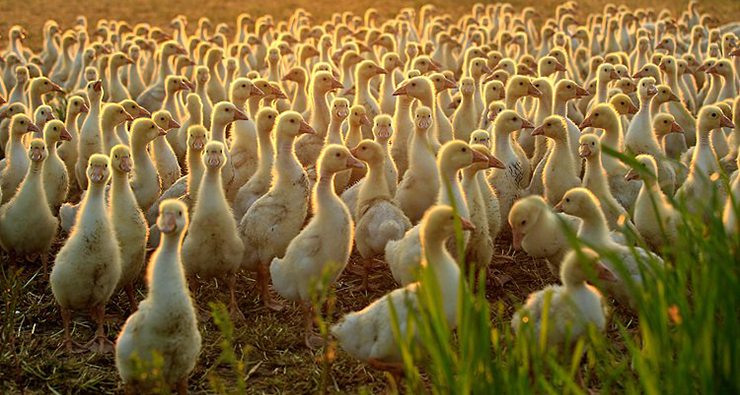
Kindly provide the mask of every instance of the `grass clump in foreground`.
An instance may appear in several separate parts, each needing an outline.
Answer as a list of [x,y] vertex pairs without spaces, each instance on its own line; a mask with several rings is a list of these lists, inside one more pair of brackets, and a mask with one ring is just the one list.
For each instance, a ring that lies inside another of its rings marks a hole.
[[[420,275],[426,286],[421,288],[417,310],[412,312],[405,326],[412,328],[403,338],[398,330],[400,323],[393,317],[397,340],[401,346],[406,373],[406,393],[463,394],[503,393],[534,394],[582,394],[594,391],[603,393],[686,394],[721,394],[740,393],[740,264],[738,257],[740,237],[726,234],[722,219],[722,202],[708,196],[709,215],[699,216],[687,213],[682,202],[674,202],[684,218],[679,228],[680,242],[665,248],[661,255],[665,261],[664,268],[655,262],[642,262],[647,278],[642,287],[629,283],[635,297],[637,325],[633,314],[611,314],[609,325],[617,327],[617,334],[609,337],[592,328],[586,336],[563,349],[547,346],[544,335],[532,343],[523,332],[517,340],[511,328],[504,301],[490,303],[486,298],[486,273],[468,268],[467,281],[462,277],[458,303],[457,329],[453,330],[446,323],[435,277],[427,267]],[[604,260],[610,260],[620,273],[625,266],[612,254],[596,249]],[[587,247],[576,236],[571,234],[572,248]],[[728,178],[723,176],[718,182],[729,190]],[[636,165],[634,159],[619,155],[628,165]],[[735,211],[740,214],[740,202],[733,201]]]

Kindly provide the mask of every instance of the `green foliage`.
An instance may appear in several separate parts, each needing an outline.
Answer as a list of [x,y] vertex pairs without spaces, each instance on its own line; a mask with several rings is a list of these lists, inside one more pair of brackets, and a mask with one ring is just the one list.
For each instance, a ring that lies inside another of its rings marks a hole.
[[[740,240],[737,235],[726,235],[722,221],[722,206],[718,199],[708,197],[705,215],[688,214],[683,204],[675,203],[683,217],[679,227],[679,243],[666,246],[661,254],[665,261],[664,267],[656,258],[641,259],[635,249],[631,250],[649,280],[640,285],[628,280],[628,285],[635,296],[635,314],[624,313],[611,315],[608,334],[600,333],[593,327],[584,338],[571,343],[565,350],[546,345],[543,327],[541,339],[532,339],[528,333],[513,334],[510,324],[510,315],[503,300],[491,306],[485,297],[485,272],[471,273],[461,281],[458,304],[457,328],[453,331],[445,321],[436,278],[428,267],[422,268],[420,280],[423,285],[405,327],[410,328],[403,336],[394,309],[391,315],[407,373],[406,386],[409,394],[426,392],[421,377],[428,377],[427,389],[436,394],[456,393],[581,394],[594,390],[604,393],[699,394],[740,393],[740,257]],[[624,265],[612,252],[597,250],[605,260],[609,260],[620,274],[627,273]],[[631,166],[639,165],[632,157],[609,152]],[[570,232],[574,249],[585,244]],[[727,176],[720,180],[729,191]],[[740,213],[740,206],[733,200],[734,209]],[[638,246],[646,247],[634,234]],[[459,243],[463,235],[458,231],[456,237]]]

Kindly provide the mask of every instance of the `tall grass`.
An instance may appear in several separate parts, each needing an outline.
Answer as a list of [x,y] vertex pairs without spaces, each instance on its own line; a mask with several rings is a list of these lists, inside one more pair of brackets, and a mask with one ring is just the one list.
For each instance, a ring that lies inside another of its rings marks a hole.
[[[443,317],[439,289],[431,269],[423,268],[420,274],[423,285],[414,310],[405,324],[414,329],[401,336],[398,320],[392,317],[407,373],[406,387],[409,393],[431,392],[437,394],[517,393],[522,394],[580,394],[595,390],[606,393],[685,394],[723,394],[740,393],[740,263],[738,256],[740,240],[737,235],[727,235],[722,224],[722,205],[715,197],[707,196],[708,215],[690,215],[681,202],[675,202],[684,219],[679,226],[680,242],[666,247],[661,255],[666,260],[663,267],[655,258],[641,261],[647,280],[640,286],[630,283],[635,295],[636,314],[612,314],[609,325],[612,329],[609,336],[594,329],[565,350],[547,346],[543,337],[534,341],[523,333],[518,339],[511,329],[509,317],[503,300],[492,305],[485,299],[485,272],[471,273],[461,279],[456,330],[449,328]],[[621,272],[625,266],[607,251],[598,251]],[[632,158],[610,152],[631,166],[638,163]],[[583,243],[572,234],[573,247],[580,247]],[[729,191],[728,178],[724,175],[720,181]],[[739,202],[734,202],[734,210],[740,210]],[[456,241],[461,242],[462,234],[458,232]]]

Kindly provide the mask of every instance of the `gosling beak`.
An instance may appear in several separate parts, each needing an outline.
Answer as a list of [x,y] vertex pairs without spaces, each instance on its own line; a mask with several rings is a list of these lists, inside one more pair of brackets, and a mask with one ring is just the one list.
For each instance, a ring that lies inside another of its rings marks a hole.
[[391,136],[391,131],[389,126],[379,126],[378,129],[378,137],[381,139],[389,139]]
[[34,124],[30,122],[29,123],[27,127],[27,132],[39,133],[41,132],[39,128]]
[[671,126],[669,133],[683,133],[684,131],[684,130],[678,123],[674,121]]
[[403,84],[405,85],[402,85],[395,90],[392,95],[395,96],[407,95],[407,84]]
[[177,227],[176,218],[174,213],[168,212],[164,212],[158,217],[157,224],[159,229],[161,233],[165,234],[169,234],[175,231]]
[[542,92],[531,84],[530,85],[528,89],[528,95],[530,95],[536,97],[540,97],[542,96]]
[[619,79],[619,75],[615,72],[617,71],[612,71],[610,74],[610,78],[612,81],[617,80]]
[[472,150],[473,155],[473,159],[472,162],[475,163],[480,162],[484,162],[488,163],[490,158],[486,155],[475,150]]
[[375,71],[376,73],[376,75],[387,75],[388,73],[389,72],[385,69],[381,67],[376,67]]
[[592,126],[592,117],[589,115],[583,120],[579,126],[579,129],[584,130],[584,129]]
[[209,152],[207,162],[208,166],[212,167],[216,167],[220,165],[221,159],[221,157],[218,153],[214,152]]
[[60,140],[63,141],[70,141],[72,140],[72,136],[71,135],[66,128],[62,128],[60,135]]
[[522,119],[522,129],[534,129],[535,127],[532,123],[525,119]]
[[555,71],[566,71],[566,67],[561,63],[557,61],[555,63]]
[[130,158],[126,156],[120,158],[120,162],[119,166],[120,170],[127,173],[131,171],[132,167],[132,163]]
[[730,128],[735,128],[735,126],[733,122],[726,116],[725,115],[721,115],[720,118],[720,126]]
[[451,101],[448,105],[447,109],[457,109],[458,105],[458,102],[456,101]]
[[496,112],[489,111],[488,116],[488,118],[487,118],[489,122],[494,122],[497,117],[498,113]]
[[94,182],[99,182],[103,180],[104,175],[103,168],[99,166],[94,166],[91,170],[90,176],[90,180]]
[[582,144],[580,145],[579,146],[579,155],[581,158],[585,158],[591,155],[591,151],[589,145],[587,144]]
[[166,136],[167,132],[167,131],[157,126],[158,132],[158,136]]
[[635,79],[642,78],[644,74],[643,71],[640,71],[632,75],[632,79]]
[[246,113],[238,109],[236,109],[234,115],[234,121],[243,120],[249,120],[249,118]]
[[464,218],[460,217],[460,219],[462,227],[463,230],[474,231],[475,229],[475,227],[473,223],[472,223],[468,220]]
[[504,164],[500,160],[495,157],[491,155],[491,156],[488,157],[488,167],[491,168],[504,169],[506,168]]
[[151,116],[151,114],[149,111],[142,107],[141,108],[140,106],[139,111],[137,118],[147,117],[147,118]]
[[30,153],[29,155],[30,159],[34,161],[38,161],[42,159],[43,154],[41,149],[35,147],[33,148],[32,148]]
[[299,134],[311,134],[316,135],[316,131],[305,121],[303,119],[300,123],[299,132]]
[[545,134],[544,125],[540,125],[540,126],[534,129],[531,133],[532,136],[544,136]]
[[360,123],[361,125],[365,125],[370,126],[371,124],[369,119],[366,114],[363,114],[360,118]]
[[132,122],[134,119],[131,115],[126,112],[125,113],[125,121],[128,122]]
[[603,265],[597,262],[597,266],[598,270],[597,276],[600,280],[612,282],[617,281],[617,279],[615,275]]
[[512,229],[513,239],[513,245],[516,250],[522,250],[522,245],[521,245],[523,237],[523,235],[519,229],[518,228],[514,228]]
[[637,106],[636,107],[633,103],[629,103],[628,106],[628,114],[636,114],[638,111],[639,110]]
[[202,150],[204,146],[204,141],[202,137],[197,137],[193,139],[193,143],[192,144],[194,149],[198,150]]
[[582,87],[576,85],[575,87],[576,93],[576,98],[580,98],[590,96],[590,92]]
[[264,92],[256,86],[252,85],[250,89],[249,95],[252,96],[264,96]]
[[195,89],[195,85],[193,83],[186,79],[184,79],[180,82],[182,82],[181,89],[186,89],[192,91],[196,90]]
[[553,208],[555,212],[561,212],[561,214],[564,210],[563,209],[562,201],[561,201]]
[[179,129],[181,126],[178,122],[173,119],[170,119],[168,125],[168,129]]
[[447,89],[453,89],[457,87],[457,86],[456,82],[447,78],[445,78],[444,83],[444,88]]
[[352,155],[351,155],[347,157],[346,168],[348,169],[355,168],[362,169],[365,167],[364,163],[363,163]]
[[52,92],[54,92],[65,93],[63,89],[63,88],[56,84],[52,83],[51,84]]

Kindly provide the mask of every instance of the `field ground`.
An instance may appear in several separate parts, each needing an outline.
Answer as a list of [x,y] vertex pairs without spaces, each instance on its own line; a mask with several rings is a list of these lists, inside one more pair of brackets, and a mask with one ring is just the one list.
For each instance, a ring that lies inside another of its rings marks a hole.
[[[0,285],[5,293],[12,280],[20,290],[16,308],[2,307],[1,331],[4,340],[0,347],[0,393],[24,394],[120,393],[120,383],[112,355],[69,355],[61,348],[62,326],[59,310],[37,263],[11,262],[6,254],[0,257]],[[133,22],[145,21],[165,26],[175,14],[186,14],[192,23],[202,16],[208,16],[215,22],[233,23],[239,12],[250,12],[254,15],[271,13],[278,18],[285,17],[300,5],[321,19],[336,11],[361,11],[370,5],[389,16],[403,5],[420,6],[423,1],[352,1],[340,4],[323,0],[312,1],[308,4],[294,0],[257,3],[231,0],[212,1],[176,0],[77,1],[41,0],[11,1],[0,0],[0,31],[5,32],[10,24],[21,24],[29,30],[31,46],[38,47],[42,23],[48,18],[54,18],[66,27],[80,14],[85,14],[93,25],[98,18],[124,19]],[[247,393],[312,393],[319,389],[321,378],[321,353],[308,351],[302,342],[300,309],[294,306],[279,313],[268,311],[259,303],[253,291],[254,281],[250,274],[239,279],[239,302],[248,322],[235,324],[233,345],[238,358],[245,356]],[[496,252],[509,258],[499,258],[488,270],[488,299],[493,305],[503,301],[508,317],[529,293],[555,281],[543,262],[511,250],[509,241],[498,241]],[[367,368],[338,350],[330,369],[328,391],[338,393],[356,393],[363,388],[374,393],[382,391],[387,383],[383,374]],[[346,272],[337,283],[335,313],[328,319],[332,322],[345,313],[359,309],[396,287],[387,267],[379,264],[371,279],[380,288],[367,295],[351,289],[361,281],[360,277]],[[213,368],[220,354],[220,332],[212,321],[199,325],[203,338],[203,349],[190,382],[192,393],[209,393],[209,378],[214,374],[230,383],[233,379],[232,370],[224,366]],[[128,313],[128,300],[121,294],[114,297],[108,305],[109,323],[105,326],[110,339],[115,338]],[[736,0],[703,1],[702,11],[712,11],[724,21],[740,18],[740,1]],[[197,298],[202,303],[228,300],[225,288],[213,282],[201,288]],[[81,341],[91,338],[94,328],[88,318],[77,316],[74,321],[74,339]],[[683,9],[687,1],[630,0],[623,2],[630,6],[668,6],[674,10]],[[476,1],[464,0],[454,2],[431,0],[447,12],[456,13],[467,10]],[[537,1],[538,10],[552,10],[559,0]],[[586,12],[603,7],[603,2],[580,1]],[[495,276],[504,274],[512,279],[502,285],[494,280]],[[629,329],[635,329],[637,324],[628,317],[621,317]],[[146,293],[141,282],[136,290],[140,301]],[[609,337],[617,338],[616,325],[609,325]],[[515,7],[530,2],[512,0]],[[14,356],[12,344],[13,340],[18,354]]]
[[[435,4],[442,10],[454,15],[469,11],[472,5],[481,0],[373,0],[353,0],[338,2],[327,0],[290,0],[258,2],[254,1],[232,0],[76,0],[69,1],[58,0],[0,0],[0,31],[5,36],[9,26],[15,24],[23,25],[30,33],[29,41],[34,48],[40,47],[42,26],[47,19],[52,18],[67,28],[78,15],[85,15],[92,26],[100,18],[126,20],[131,23],[146,22],[165,27],[178,13],[187,16],[190,23],[189,31],[193,30],[199,17],[208,16],[214,23],[225,22],[233,27],[238,13],[247,12],[255,16],[269,13],[279,19],[288,17],[296,8],[303,7],[321,21],[335,12],[352,11],[360,14],[369,7],[375,7],[383,16],[392,17],[400,8],[408,6],[418,8],[425,4]],[[711,12],[725,22],[738,19],[740,15],[740,0],[699,0],[702,12]],[[635,8],[640,7],[667,8],[676,13],[683,11],[690,0],[624,0],[610,2]],[[533,4],[544,17],[549,17],[563,0],[508,0],[517,8]],[[596,10],[601,10],[608,1],[581,0],[582,16]]]

